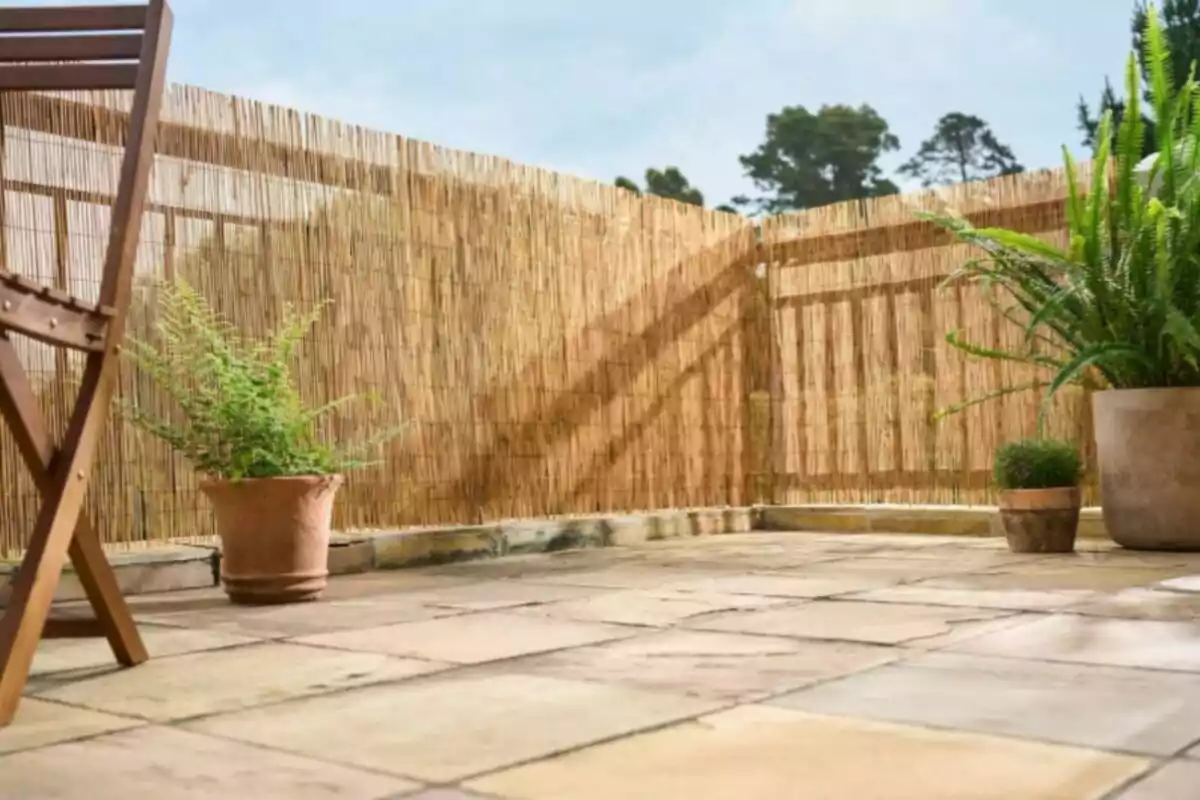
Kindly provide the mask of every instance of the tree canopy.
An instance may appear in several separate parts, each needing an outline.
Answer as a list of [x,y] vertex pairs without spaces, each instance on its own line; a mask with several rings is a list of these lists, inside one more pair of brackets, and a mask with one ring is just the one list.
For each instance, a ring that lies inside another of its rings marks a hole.
[[896,184],[883,177],[878,161],[881,155],[899,149],[899,140],[891,133],[885,120],[870,106],[824,105],[815,115],[802,106],[790,106],[768,116],[764,140],[755,152],[739,157],[747,175],[764,194],[758,198],[736,197],[734,203],[768,213],[810,208],[846,200],[891,194],[898,191]]
[[922,143],[916,155],[898,169],[901,174],[921,180],[924,187],[984,179],[1021,172],[1025,169],[1016,159],[1010,148],[1000,142],[987,124],[979,117],[952,111],[940,118],[936,124],[933,135]]
[[702,192],[691,184],[677,167],[669,166],[662,170],[650,168],[645,171],[645,190],[629,178],[620,175],[614,182],[616,186],[639,194],[644,193],[675,200],[681,202],[699,206],[704,206],[704,197]]

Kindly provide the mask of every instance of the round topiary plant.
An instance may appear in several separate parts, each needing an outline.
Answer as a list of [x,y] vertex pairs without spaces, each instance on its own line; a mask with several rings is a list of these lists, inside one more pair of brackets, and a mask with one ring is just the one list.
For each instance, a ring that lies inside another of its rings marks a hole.
[[1050,439],[1028,439],[1004,444],[996,451],[994,465],[994,480],[998,487],[1005,490],[1042,489],[1078,486],[1081,473],[1081,464],[1077,449],[1071,443]]

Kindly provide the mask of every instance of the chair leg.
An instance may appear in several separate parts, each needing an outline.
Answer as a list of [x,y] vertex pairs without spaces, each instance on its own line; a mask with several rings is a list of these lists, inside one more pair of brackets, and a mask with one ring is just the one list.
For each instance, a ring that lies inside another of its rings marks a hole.
[[[128,667],[147,661],[148,655],[129,609],[122,596],[115,575],[104,554],[97,535],[85,516],[81,514],[68,552],[89,602],[118,662]],[[50,479],[50,471],[55,452],[54,442],[38,408],[34,394],[11,341],[0,335],[0,413],[10,421],[14,439],[39,490],[44,493]]]
[[[24,561],[13,583],[8,609],[0,625],[0,726],[8,725],[14,716],[24,690],[37,646],[42,636],[53,599],[76,527],[81,518],[82,505],[89,478],[88,472],[106,415],[115,370],[114,353],[89,354],[78,399],[62,447],[48,476],[43,469],[43,505],[31,536]],[[16,428],[24,417],[9,418],[10,427]],[[6,396],[12,387],[5,375]],[[9,416],[8,405],[1,409]]]

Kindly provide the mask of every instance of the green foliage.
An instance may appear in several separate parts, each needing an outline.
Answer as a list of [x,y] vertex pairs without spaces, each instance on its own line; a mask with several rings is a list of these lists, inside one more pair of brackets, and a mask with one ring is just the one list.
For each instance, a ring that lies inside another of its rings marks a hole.
[[1033,489],[1072,487],[1078,484],[1081,473],[1081,462],[1076,448],[1070,443],[1049,439],[1031,439],[1007,443],[997,449],[994,460],[993,477],[997,487],[1006,490]]
[[[662,170],[651,168],[647,169],[645,175],[646,188],[645,193],[697,206],[704,206],[704,197],[701,191],[693,186],[677,167],[669,166]],[[616,179],[614,183],[618,187],[641,194],[641,188],[631,179],[621,176]]]
[[943,116],[936,125],[933,136],[922,143],[917,154],[898,169],[901,174],[920,179],[925,187],[956,182],[964,182],[1023,172],[1024,168],[1017,161],[1011,149],[999,141],[986,122],[976,116],[953,112]]
[[1127,68],[1129,107],[1116,138],[1119,145],[1114,170],[1110,164],[1110,113],[1101,122],[1090,189],[1079,188],[1075,163],[1065,154],[1070,191],[1066,207],[1071,244],[1064,250],[1025,234],[1001,229],[976,229],[963,219],[922,214],[984,250],[986,257],[965,264],[947,279],[976,282],[1001,312],[1025,330],[1020,346],[999,352],[967,343],[955,332],[947,340],[972,355],[1015,360],[1051,370],[1046,399],[1067,383],[1082,381],[1116,389],[1200,386],[1200,178],[1200,92],[1191,78],[1176,90],[1169,70],[1170,56],[1155,10],[1150,8],[1145,34],[1146,54],[1159,155],[1145,183],[1155,191],[1144,189],[1137,173],[1143,135],[1137,59],[1130,57]]
[[[1173,85],[1180,86],[1187,81],[1192,63],[1200,58],[1200,0],[1162,0],[1159,13],[1170,56],[1167,73],[1173,78]],[[1096,117],[1086,102],[1081,99],[1078,106],[1079,129],[1084,133],[1084,145],[1094,148],[1101,118],[1106,111],[1112,111],[1114,123],[1112,133],[1118,129],[1126,111],[1126,101],[1118,96],[1110,83],[1106,80]],[[1151,6],[1143,0],[1135,8],[1131,26],[1133,49],[1139,56],[1139,66],[1145,81],[1149,83],[1150,65],[1142,56],[1146,51],[1145,33]],[[1143,157],[1153,155],[1157,138],[1154,130],[1155,122],[1153,116],[1142,114],[1146,135],[1143,142]],[[1150,101],[1148,93],[1142,99]],[[1113,150],[1118,149],[1114,141]]]
[[239,479],[331,474],[366,465],[357,455],[376,448],[397,434],[399,429],[388,430],[359,447],[343,450],[320,443],[314,425],[320,418],[356,398],[346,397],[315,409],[306,408],[292,381],[290,368],[300,343],[321,314],[322,306],[304,315],[288,309],[283,324],[261,342],[247,339],[221,318],[198,292],[183,280],[163,285],[157,309],[158,346],[131,339],[125,353],[176,405],[184,420],[181,424],[132,405],[125,410],[131,422],[172,446],[201,473],[226,479]]
[[766,213],[806,209],[847,200],[895,194],[899,187],[884,178],[877,163],[882,154],[899,149],[899,141],[889,130],[887,123],[869,106],[853,107],[838,105],[822,107],[816,115],[801,106],[788,107],[768,116],[765,140],[754,153],[740,156],[740,162],[757,187],[768,194],[758,199],[734,198],[734,204],[754,207]]

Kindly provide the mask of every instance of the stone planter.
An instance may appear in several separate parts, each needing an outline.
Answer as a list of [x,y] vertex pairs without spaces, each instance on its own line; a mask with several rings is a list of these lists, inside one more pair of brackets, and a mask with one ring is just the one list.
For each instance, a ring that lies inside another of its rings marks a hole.
[[1200,388],[1106,390],[1093,394],[1094,424],[1101,483],[1101,502],[1106,529],[1113,540],[1126,548],[1152,550],[1200,550]]
[[1081,503],[1081,493],[1077,486],[1044,489],[1010,490],[1002,493],[1000,499],[1000,514],[1010,550],[1016,553],[1068,553],[1074,550]]
[[259,605],[294,602],[315,599],[326,588],[328,573],[328,553],[333,502],[342,476],[302,476],[238,481],[213,481],[201,483],[200,489],[213,503],[222,548],[221,575],[226,593],[234,603]]

